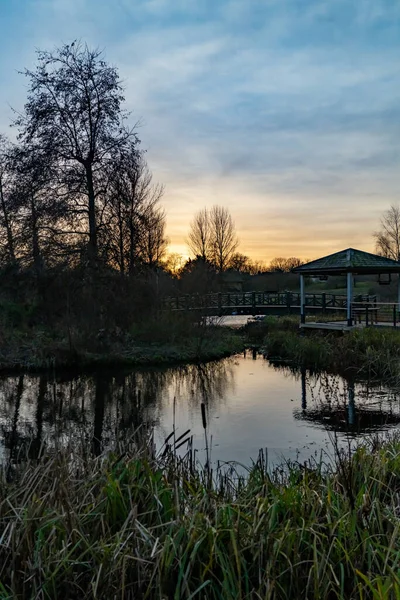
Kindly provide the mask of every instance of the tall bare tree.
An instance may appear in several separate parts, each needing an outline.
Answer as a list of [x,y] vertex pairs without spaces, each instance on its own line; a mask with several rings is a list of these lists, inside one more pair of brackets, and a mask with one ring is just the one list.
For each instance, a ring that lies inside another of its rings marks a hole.
[[391,206],[388,210],[384,212],[380,222],[381,224],[381,228],[373,234],[376,244],[376,251],[381,255],[399,261],[400,259],[400,206],[391,205]]
[[187,243],[190,250],[194,257],[200,257],[203,261],[207,261],[211,259],[212,250],[211,237],[210,217],[208,211],[205,207],[195,215],[190,225],[190,230],[188,236]]
[[199,258],[204,262],[209,262],[215,265],[218,271],[222,272],[228,268],[231,260],[234,255],[239,243],[237,237],[234,223],[230,212],[224,207],[216,205],[209,210],[205,208],[196,213],[190,225],[190,229],[187,242],[188,246],[195,258]]
[[209,215],[211,246],[212,260],[219,272],[222,273],[228,266],[231,259],[237,248],[239,243],[232,217],[229,211],[224,207],[216,205],[211,208]]
[[139,239],[140,257],[144,264],[150,267],[159,266],[166,254],[168,240],[165,234],[166,222],[165,210],[161,207],[152,207],[143,217],[143,228]]
[[163,195],[163,186],[153,183],[152,174],[143,156],[139,154],[133,145],[129,153],[125,153],[112,166],[112,172],[104,201],[105,207],[102,217],[101,232],[101,241],[107,253],[106,261],[124,273],[133,274],[139,264],[146,264],[151,265],[161,260],[165,252],[166,245],[165,228],[165,215],[159,205],[161,199]]
[[74,194],[75,212],[86,219],[87,251],[89,262],[94,266],[98,256],[98,218],[102,168],[122,148],[129,142],[137,141],[134,132],[125,127],[125,114],[122,109],[124,99],[122,86],[116,68],[107,64],[99,50],[92,50],[80,43],[75,42],[70,45],[66,44],[52,52],[38,51],[38,63],[35,71],[26,70],[25,74],[29,81],[29,91],[24,113],[17,118],[15,123],[20,129],[20,140],[28,143],[35,142],[56,160],[66,182],[72,177],[75,192],[77,183],[82,183],[79,192]]
[[16,263],[16,256],[14,222],[14,218],[15,212],[12,205],[12,191],[15,184],[15,172],[12,168],[11,154],[12,150],[11,145],[5,137],[0,134],[0,215],[1,213],[0,223],[4,231],[4,242],[3,246],[5,263]]
[[44,269],[46,254],[50,261],[54,261],[55,248],[53,242],[53,236],[61,210],[61,204],[57,202],[52,187],[53,176],[51,158],[35,144],[21,147],[15,146],[11,154],[15,179],[12,195],[13,209],[17,211],[17,217],[19,224],[19,254],[23,264],[33,267],[37,276],[41,275]]

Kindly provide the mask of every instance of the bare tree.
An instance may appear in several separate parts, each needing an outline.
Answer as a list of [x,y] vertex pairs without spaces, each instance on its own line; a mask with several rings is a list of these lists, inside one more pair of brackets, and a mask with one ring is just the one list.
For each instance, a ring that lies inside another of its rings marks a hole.
[[254,275],[264,271],[266,266],[261,262],[252,260],[249,257],[238,252],[235,252],[231,258],[228,265],[228,268],[233,269],[241,273],[245,274]]
[[210,260],[212,252],[211,235],[210,218],[209,213],[205,207],[195,215],[190,225],[190,230],[187,242],[190,250],[194,257],[199,257],[204,261]]
[[385,257],[398,261],[400,260],[400,206],[391,205],[391,206],[388,210],[384,212],[380,222],[381,224],[381,229],[373,234],[376,242],[376,249],[377,253]]
[[242,273],[249,273],[251,266],[251,261],[249,257],[236,251],[232,256],[227,267]]
[[60,215],[61,204],[57,202],[52,187],[53,176],[51,158],[35,144],[21,147],[15,146],[11,154],[13,167],[15,174],[15,181],[12,192],[12,199],[13,208],[17,213],[17,217],[19,224],[19,257],[25,265],[32,266],[38,278],[42,273],[45,265],[45,254],[53,262],[55,249],[53,237],[57,222]]
[[38,51],[38,64],[35,71],[26,70],[25,74],[31,82],[24,114],[18,117],[15,123],[20,129],[20,140],[29,143],[34,141],[57,161],[67,183],[72,176],[74,190],[79,180],[81,184],[79,192],[74,195],[76,213],[87,220],[86,234],[88,238],[87,248],[89,263],[95,265],[98,255],[98,202],[100,194],[99,178],[103,167],[128,142],[137,141],[135,134],[124,126],[125,115],[121,108],[124,97],[117,70],[105,62],[100,50],[91,50],[85,45],[75,42],[61,47],[52,52]]
[[289,272],[305,263],[304,262],[304,261],[296,257],[290,257],[286,259],[286,268],[288,272]]
[[181,254],[177,253],[168,253],[163,260],[163,269],[173,277],[178,277],[180,272],[184,265],[184,258]]
[[164,209],[160,207],[152,207],[143,218],[143,228],[139,240],[140,256],[144,264],[150,267],[159,266],[165,256],[168,243],[165,233],[166,222],[166,218]]
[[269,271],[276,272],[289,272],[293,269],[305,263],[302,260],[296,257],[291,257],[287,258],[283,257],[275,257],[270,263],[269,267]]
[[220,274],[226,269],[239,243],[232,217],[228,210],[224,207],[216,205],[211,208],[209,215],[210,231],[211,243],[212,261],[215,265]]
[[111,167],[113,172],[110,176],[105,199],[101,227],[101,244],[106,254],[104,260],[124,273],[133,274],[139,264],[153,264],[161,260],[165,252],[166,247],[165,228],[165,215],[159,204],[164,192],[163,186],[153,183],[152,174],[143,158],[133,145],[129,153],[125,153]]
[[12,191],[15,181],[15,173],[12,168],[11,159],[11,145],[5,137],[0,134],[0,205],[1,217],[0,222],[5,234],[4,238],[6,241],[4,245],[5,261],[12,264],[16,262],[16,255],[14,233],[14,213],[11,201]]

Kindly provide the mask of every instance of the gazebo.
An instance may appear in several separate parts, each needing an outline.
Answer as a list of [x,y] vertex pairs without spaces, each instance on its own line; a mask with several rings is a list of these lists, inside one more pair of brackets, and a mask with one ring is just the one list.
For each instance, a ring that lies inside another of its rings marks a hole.
[[347,326],[352,327],[353,323],[352,314],[354,275],[367,275],[374,274],[380,277],[384,276],[388,279],[382,279],[380,283],[389,283],[392,274],[398,274],[397,312],[400,310],[400,262],[377,255],[358,250],[349,248],[299,266],[292,271],[300,275],[300,304],[301,324],[305,323],[305,284],[304,280],[305,276],[318,277],[322,279],[326,279],[330,276],[347,276],[347,300],[346,304],[347,320]]

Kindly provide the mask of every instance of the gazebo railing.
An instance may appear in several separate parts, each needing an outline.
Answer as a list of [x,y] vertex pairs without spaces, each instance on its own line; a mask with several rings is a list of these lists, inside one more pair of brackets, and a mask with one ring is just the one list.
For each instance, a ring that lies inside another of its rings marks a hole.
[[396,327],[400,325],[400,315],[399,304],[396,302],[383,303],[384,302],[373,302],[352,302],[352,316],[354,324],[363,324],[367,326],[378,325],[389,325]]

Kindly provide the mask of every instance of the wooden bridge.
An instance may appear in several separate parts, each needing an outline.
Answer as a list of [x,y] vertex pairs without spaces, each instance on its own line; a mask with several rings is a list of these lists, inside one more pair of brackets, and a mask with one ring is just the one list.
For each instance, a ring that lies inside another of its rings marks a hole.
[[[202,311],[207,315],[230,315],[234,313],[246,315],[259,315],[300,314],[300,293],[290,292],[252,292],[213,293],[202,295],[196,294],[167,297],[163,299],[163,308],[174,311],[185,311],[198,310]],[[347,296],[340,295],[321,293],[323,294],[305,294],[305,307],[309,310],[318,313],[338,311],[345,311],[347,307]],[[357,295],[354,300],[360,302],[375,302],[375,297],[364,295]]]

